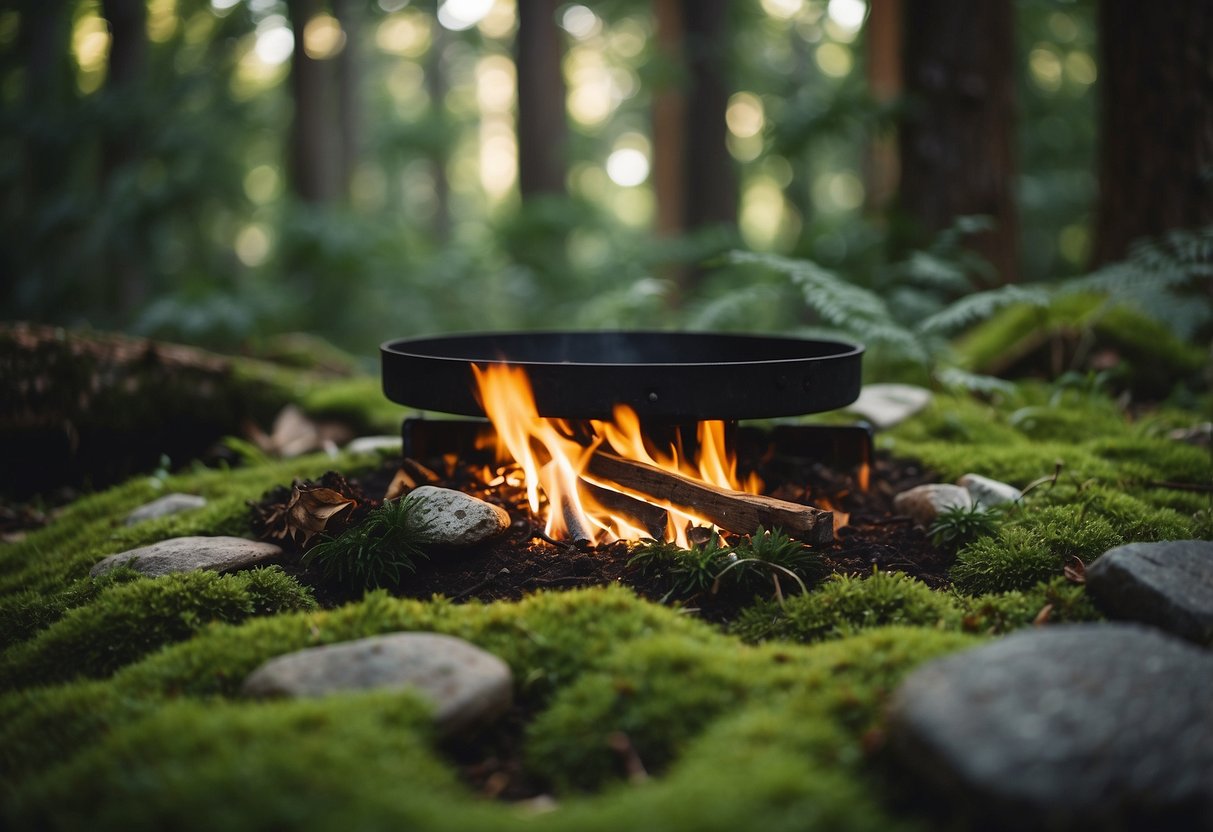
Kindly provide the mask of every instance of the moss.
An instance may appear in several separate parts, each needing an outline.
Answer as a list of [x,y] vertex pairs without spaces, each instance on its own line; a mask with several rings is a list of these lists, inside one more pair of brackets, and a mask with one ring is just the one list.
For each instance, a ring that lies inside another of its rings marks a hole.
[[131,582],[146,577],[126,567],[119,567],[99,576],[78,579],[61,592],[45,595],[35,592],[23,592],[0,600],[0,651],[27,639],[35,633],[58,621],[68,611],[85,605],[93,601],[108,587]]
[[330,380],[307,391],[299,400],[300,406],[313,418],[338,420],[350,425],[356,432],[363,433],[398,434],[403,418],[410,413],[407,408],[390,401],[384,396],[380,379],[369,376],[358,376],[353,378],[335,381]]
[[311,593],[276,567],[226,575],[204,572],[184,573],[109,587],[91,604],[72,610],[33,639],[11,649],[0,657],[0,687],[26,687],[82,677],[102,677],[166,644],[184,640],[214,621],[233,622],[252,616],[315,607]]
[[[202,469],[160,479],[141,477],[73,503],[55,523],[30,535],[25,540],[0,549],[0,595],[24,592],[56,593],[68,583],[86,576],[91,567],[107,555],[172,537],[196,534],[249,534],[246,500],[257,500],[268,488],[300,478],[315,478],[327,470],[337,468],[353,476],[376,462],[366,457],[332,458],[319,454],[247,469]],[[208,497],[207,507],[127,527],[122,520],[131,510],[165,493],[178,491]]]
[[963,625],[966,630],[993,635],[1006,633],[1035,623],[1048,607],[1044,620],[1053,624],[1101,620],[1101,616],[1094,606],[1082,585],[1071,583],[1059,576],[1049,581],[1041,582],[1026,590],[959,598],[958,602],[965,614]]
[[[108,707],[127,714],[65,760],[33,773],[0,811],[12,827],[169,828],[179,829],[352,828],[603,830],[646,828],[685,830],[766,828],[902,829],[917,825],[894,816],[875,798],[866,768],[865,740],[878,724],[888,696],[902,676],[922,661],[973,643],[967,636],[910,629],[882,629],[824,646],[743,649],[741,663],[730,670],[736,644],[698,626],[693,632],[640,635],[628,650],[598,652],[586,674],[559,690],[544,718],[574,747],[592,715],[576,713],[574,705],[601,684],[616,692],[619,673],[650,686],[623,708],[608,707],[611,730],[630,728],[637,748],[675,748],[665,775],[640,787],[562,799],[558,811],[533,816],[512,805],[471,800],[427,732],[424,706],[410,697],[387,693],[334,696],[318,701],[264,703],[181,700],[158,703],[154,710],[108,698]],[[686,673],[698,680],[723,682],[732,696],[701,701],[686,700]],[[62,714],[91,695],[104,699],[113,685],[93,685],[57,696]],[[608,614],[613,631],[650,606],[639,601]],[[481,619],[483,609],[443,606],[456,619]],[[601,615],[602,595],[569,593]],[[704,710],[681,715],[673,727],[664,720],[681,704]],[[631,652],[642,658],[638,667],[628,666]],[[522,615],[526,604],[502,605]]]
[[889,625],[950,626],[959,623],[959,611],[945,594],[935,592],[919,581],[899,572],[877,572],[865,578],[836,575],[815,591],[787,599],[781,606],[773,602],[756,604],[741,614],[733,629],[743,640],[754,642],[775,639],[808,642],[845,637],[869,628]]

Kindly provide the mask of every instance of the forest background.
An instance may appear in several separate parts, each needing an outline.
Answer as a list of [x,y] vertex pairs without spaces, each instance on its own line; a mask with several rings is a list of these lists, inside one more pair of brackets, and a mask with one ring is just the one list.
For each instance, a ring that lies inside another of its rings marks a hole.
[[0,10],[0,309],[3,317],[130,332],[221,348],[258,351],[274,333],[306,330],[372,362],[378,343],[389,338],[455,330],[635,327],[804,332],[832,329],[865,341],[885,324],[921,321],[976,291],[997,290],[987,307],[1037,301],[1036,288],[1067,284],[1108,292],[1140,289],[1132,304],[1190,343],[1209,343],[1213,207],[1213,11],[1197,0],[1153,4],[1051,0],[607,0],[585,4],[526,0],[15,0]]

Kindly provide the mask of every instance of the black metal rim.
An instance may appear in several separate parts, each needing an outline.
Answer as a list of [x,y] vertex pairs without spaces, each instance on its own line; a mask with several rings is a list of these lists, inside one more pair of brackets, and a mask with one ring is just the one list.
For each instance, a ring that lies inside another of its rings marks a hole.
[[472,365],[510,364],[524,368],[530,378],[540,412],[546,416],[577,419],[608,418],[615,404],[631,405],[645,419],[659,421],[766,418],[831,410],[850,404],[858,395],[863,347],[847,342],[752,334],[646,331],[538,332],[472,333],[392,340],[381,345],[384,392],[391,400],[420,409],[467,415],[484,415],[473,393]]

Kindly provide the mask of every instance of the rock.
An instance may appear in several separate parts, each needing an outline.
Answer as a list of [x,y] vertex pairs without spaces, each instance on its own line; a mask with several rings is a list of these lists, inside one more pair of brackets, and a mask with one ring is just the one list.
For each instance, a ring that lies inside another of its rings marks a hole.
[[463,640],[450,636],[424,632],[401,632],[332,645],[310,648],[273,658],[254,670],[244,681],[243,694],[255,697],[280,696],[303,698],[320,697],[337,692],[383,688],[415,691],[434,706],[434,720],[441,733],[452,734],[500,715],[512,705],[512,672],[501,659]]
[[126,517],[125,524],[129,526],[149,520],[157,519],[179,513],[204,507],[207,502],[205,498],[200,496],[181,493],[170,493],[135,509]]
[[909,676],[892,697],[887,724],[890,749],[909,775],[921,778],[940,803],[969,815],[965,828],[1064,829],[1213,829],[1213,654],[1141,626],[1104,623],[1056,626],[1017,633],[981,647],[928,663]]
[[1148,624],[1200,644],[1213,645],[1213,542],[1194,540],[1151,543],[1132,543],[1112,548],[1086,568],[1086,586],[1098,608],[1110,617]]
[[358,454],[365,454],[382,452],[395,453],[402,453],[402,440],[401,436],[381,435],[358,437],[349,442],[344,449],[347,453]]
[[455,490],[429,486],[422,486],[413,490],[405,499],[416,505],[416,516],[418,520],[428,525],[427,535],[432,542],[439,545],[455,547],[466,547],[479,544],[500,534],[510,527],[509,514],[502,508]]
[[932,393],[924,388],[905,384],[873,384],[863,386],[857,400],[846,408],[850,411],[859,414],[869,421],[877,428],[883,429],[892,427],[904,421],[924,408],[932,399]]
[[925,527],[931,525],[939,514],[953,507],[969,508],[973,504],[969,491],[959,486],[945,483],[931,483],[917,486],[899,494],[894,499],[894,509],[897,513],[911,517],[917,523]]
[[174,573],[201,570],[228,572],[248,568],[281,554],[281,548],[275,545],[236,537],[220,536],[213,537],[189,536],[166,540],[106,557],[91,568],[90,574],[96,576],[121,566],[126,566],[153,577]]
[[1018,502],[1023,496],[1022,492],[1013,486],[1003,482],[972,473],[964,474],[957,483],[968,491],[973,502],[989,507]]

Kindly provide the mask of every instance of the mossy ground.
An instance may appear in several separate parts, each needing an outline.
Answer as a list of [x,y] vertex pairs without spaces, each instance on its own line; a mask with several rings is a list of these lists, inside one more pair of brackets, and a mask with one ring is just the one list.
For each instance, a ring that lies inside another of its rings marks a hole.
[[[370,460],[314,458],[231,471],[199,471],[165,479],[141,478],[78,501],[48,527],[0,550],[0,684],[0,824],[16,828],[138,828],[683,829],[921,829],[926,822],[901,810],[879,760],[883,704],[904,674],[923,661],[1040,620],[1067,621],[1098,617],[1081,586],[1066,581],[1061,570],[1072,555],[1087,560],[1119,542],[1209,535],[1209,496],[1161,483],[1213,483],[1210,452],[1166,439],[1166,430],[1200,421],[1198,412],[1169,409],[1130,419],[1106,396],[1024,385],[994,402],[942,394],[926,412],[880,439],[894,454],[920,460],[948,480],[973,470],[1023,487],[1046,477],[996,531],[961,548],[952,569],[953,588],[940,591],[899,574],[836,577],[782,604],[759,600],[726,631],[616,587],[538,593],[516,602],[487,604],[408,600],[377,592],[335,610],[315,609],[306,588],[275,570],[225,577],[208,575],[145,579],[126,573],[89,579],[88,568],[106,554],[180,534],[247,533],[246,503],[270,486],[335,467],[350,472]],[[457,635],[501,656],[515,673],[518,710],[526,716],[519,749],[530,778],[557,799],[555,811],[483,798],[470,791],[447,747],[430,733],[424,704],[405,694],[366,693],[306,702],[249,702],[237,695],[242,679],[264,660],[295,649],[398,630],[427,630]],[[211,502],[202,510],[128,528],[121,523],[128,510],[168,490],[205,494]],[[649,775],[640,783],[619,752],[621,740]]]

